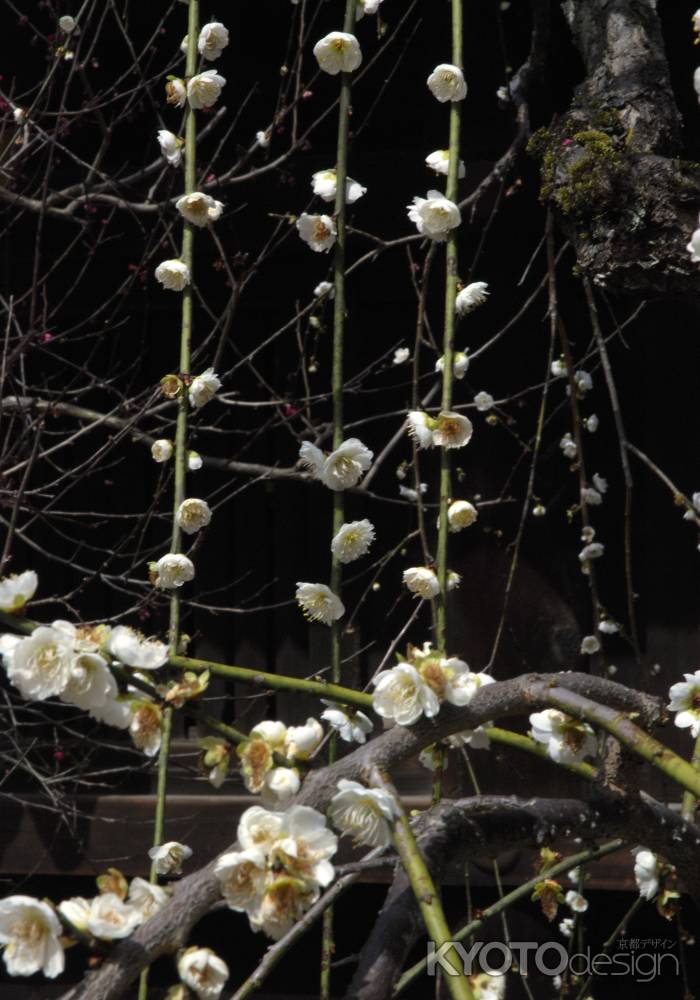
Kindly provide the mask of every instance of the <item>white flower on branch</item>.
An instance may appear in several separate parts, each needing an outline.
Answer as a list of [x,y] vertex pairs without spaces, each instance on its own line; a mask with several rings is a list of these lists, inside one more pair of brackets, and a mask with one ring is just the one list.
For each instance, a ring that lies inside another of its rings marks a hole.
[[182,157],[182,142],[174,133],[163,129],[158,131],[157,138],[162,154],[169,165],[176,167],[180,165]]
[[10,681],[27,700],[40,701],[61,694],[70,680],[74,654],[73,644],[65,632],[52,626],[38,626],[31,635],[16,642],[11,651],[3,650],[3,661]]
[[367,518],[357,521],[344,523],[333,538],[331,544],[331,552],[341,563],[346,564],[354,561],[367,553],[375,537],[375,528]]
[[673,723],[680,728],[689,728],[693,738],[697,738],[700,733],[700,669],[692,673],[684,673],[684,680],[673,684],[669,691],[670,702],[668,706],[669,711],[677,713]]
[[[399,488],[399,494],[402,498],[414,503],[418,500],[419,492],[415,489],[400,485]],[[427,492],[427,483],[420,483],[419,485],[421,497]]]
[[98,895],[91,902],[87,922],[87,929],[90,934],[99,939],[106,940],[115,940],[127,937],[143,922],[143,915],[139,909],[124,902],[116,893],[110,892]]
[[180,292],[190,283],[191,278],[188,266],[181,260],[174,259],[161,262],[157,267],[155,271],[155,276],[157,281],[162,284],[165,289]]
[[571,917],[566,917],[559,923],[558,927],[560,932],[565,938],[570,939],[572,936],[574,928],[575,919]]
[[424,411],[410,411],[407,416],[407,426],[409,434],[416,443],[417,447],[421,449],[429,448],[434,446],[433,429],[434,421]]
[[90,910],[91,900],[81,897],[72,897],[60,902],[57,907],[57,911],[75,927],[79,931],[86,932],[88,928],[88,921]]
[[176,108],[184,108],[187,97],[187,89],[184,81],[179,78],[173,78],[166,83],[166,100],[168,104]]
[[356,21],[359,21],[365,14],[369,15],[373,15],[377,13],[383,0],[357,0],[356,11]]
[[643,899],[651,900],[657,895],[659,888],[659,882],[660,866],[658,858],[654,853],[646,849],[641,849],[635,853],[634,862],[634,875],[640,895]]
[[584,425],[587,431],[591,433],[595,433],[599,426],[599,419],[596,414],[592,414],[584,420]]
[[327,722],[338,734],[343,741],[365,744],[367,735],[373,731],[373,723],[366,714],[359,710],[354,710],[324,700],[324,704],[328,706],[321,715],[321,719]]
[[222,22],[214,22],[208,23],[202,27],[198,39],[197,47],[200,55],[205,59],[209,61],[214,61],[219,58],[224,48],[228,46],[229,42],[229,32]]
[[565,901],[571,910],[576,913],[583,913],[587,911],[589,903],[578,891],[570,890],[566,892]]
[[54,910],[46,903],[25,895],[12,895],[0,901],[0,945],[4,945],[3,958],[8,974],[12,976],[29,976],[40,971],[48,978],[54,978],[63,972],[65,962],[63,948],[60,942],[62,930],[61,924]]
[[60,695],[63,701],[90,712],[101,708],[118,696],[118,688],[104,658],[97,653],[79,652],[73,658],[68,682]]
[[426,601],[437,596],[440,590],[437,575],[434,570],[428,567],[411,567],[403,571],[402,579],[405,586],[413,593]]
[[558,378],[564,377],[568,374],[568,369],[564,360],[562,358],[552,361],[550,370],[553,377]]
[[607,480],[599,475],[598,473],[594,473],[592,479],[593,483],[595,487],[601,494],[605,494],[607,492],[608,486]]
[[66,34],[72,33],[76,27],[76,21],[71,15],[65,15],[59,18],[58,24],[61,30]]
[[[453,355],[453,375],[455,379],[459,380],[463,379],[468,369],[470,360],[468,356],[465,352],[456,351]],[[435,370],[438,373],[444,373],[444,356],[442,356],[436,361]]]
[[193,379],[188,391],[189,402],[194,409],[199,409],[211,400],[221,387],[222,383],[212,368],[208,368],[202,373]]
[[559,446],[566,458],[572,460],[577,456],[577,446],[570,432],[567,432],[560,440]]
[[[700,227],[692,233],[689,243],[686,248],[691,257],[691,263],[700,263]],[[695,72],[694,77],[694,81],[696,92],[700,101],[700,66]]]
[[401,365],[410,360],[410,349],[406,347],[402,347],[395,350],[392,362],[395,365]]
[[263,149],[267,149],[269,147],[271,138],[271,134],[269,130],[260,130],[256,132],[256,141],[258,146]]
[[427,193],[427,199],[415,196],[411,205],[407,206],[409,219],[414,222],[420,234],[436,241],[445,241],[450,231],[459,226],[461,221],[461,212],[456,204],[437,191],[432,190]]
[[581,499],[582,503],[592,506],[597,506],[602,504],[602,495],[595,489],[590,487],[586,487],[581,490]]
[[303,442],[300,448],[299,459],[302,465],[309,469],[313,476],[330,489],[338,491],[356,486],[366,471],[370,468],[373,454],[359,439],[349,438],[327,456],[310,442]]
[[324,734],[323,728],[316,718],[309,717],[304,725],[288,727],[284,739],[284,755],[294,760],[308,760],[323,740]]
[[392,795],[382,789],[370,789],[355,781],[342,779],[337,784],[338,791],[331,800],[328,813],[331,822],[342,834],[352,836],[354,844],[375,847],[387,847],[391,842],[391,824],[400,814]]
[[193,192],[193,193],[181,196],[176,203],[176,208],[184,219],[194,225],[201,228],[219,219],[224,207],[223,203],[202,192]]
[[301,783],[298,771],[294,768],[280,767],[273,768],[266,773],[261,793],[263,803],[267,806],[278,807],[284,807],[287,803],[299,790]]
[[314,289],[314,297],[321,298],[328,296],[329,300],[335,298],[335,290],[333,284],[327,281],[321,281]]
[[478,307],[486,303],[489,294],[488,289],[488,283],[481,281],[477,281],[469,284],[460,290],[455,299],[455,310],[458,315],[463,316],[469,313]]
[[159,752],[162,739],[162,712],[159,706],[144,697],[143,699],[133,700],[131,705],[132,717],[129,726],[129,731],[134,745],[148,757],[153,757]]
[[178,973],[183,983],[192,990],[200,1000],[218,1000],[229,977],[229,969],[225,961],[215,954],[211,948],[192,946],[184,951],[180,956],[177,963]]
[[154,670],[159,668],[167,662],[168,656],[168,649],[167,645],[153,638],[147,638],[137,631],[127,626],[119,625],[112,629],[106,643],[106,649],[115,659],[133,668],[144,670]]
[[341,72],[352,72],[360,66],[362,61],[362,55],[359,43],[356,37],[348,32],[332,31],[316,43],[313,49],[313,53],[321,70],[331,75],[336,75]]
[[[314,173],[311,180],[313,193],[328,202],[334,201],[337,189],[337,177],[335,169],[328,169]],[[346,181],[346,200],[348,204],[352,204],[364,195],[368,189],[347,176]]]
[[439,710],[439,698],[412,665],[403,662],[388,670],[382,671],[373,678],[375,689],[373,696],[373,705],[375,712],[383,718],[395,721],[398,725],[411,725],[424,714],[427,718],[435,716]]
[[[425,162],[428,167],[438,174],[446,176],[449,170],[449,149],[441,149],[433,152],[426,157]],[[464,162],[459,159],[458,174],[458,178],[464,178],[466,172]]]
[[308,244],[314,252],[326,252],[334,245],[336,237],[336,229],[334,221],[330,216],[302,213],[296,221],[296,227],[302,240]]
[[579,394],[582,396],[593,388],[593,381],[591,375],[585,371],[581,370],[574,373],[573,380]]
[[175,518],[176,523],[182,530],[188,534],[195,534],[211,522],[212,512],[206,501],[196,498],[188,498],[183,500],[178,509]]
[[449,449],[464,447],[470,441],[473,431],[473,426],[471,422],[466,416],[450,411],[444,411],[438,415],[433,433],[433,440],[435,445]]
[[[240,851],[231,851],[220,856],[216,862],[215,873],[219,881],[222,894],[227,904],[231,909],[242,912],[255,908],[262,896],[266,874],[266,856],[263,847],[252,846]],[[261,807],[252,807],[264,812]],[[281,815],[271,813],[267,815]]]
[[474,505],[468,501],[462,500],[451,501],[447,512],[448,522],[448,527],[450,532],[458,532],[474,524],[478,517],[478,512]]
[[595,559],[601,558],[604,554],[605,548],[603,543],[593,542],[584,547],[579,553],[578,557],[581,563],[585,563]]
[[139,912],[143,921],[148,919],[160,910],[170,898],[169,894],[164,888],[151,883],[140,877],[134,877],[130,883],[127,900],[128,904]]
[[13,574],[0,580],[0,610],[7,613],[20,612],[33,597],[38,587],[38,575],[32,570],[28,570],[18,574]]
[[297,601],[307,618],[313,622],[319,622],[329,626],[335,621],[342,617],[345,612],[345,608],[341,600],[325,584],[317,583],[297,582],[296,597]]
[[[194,451],[187,451],[187,465],[188,471],[197,471],[201,469],[204,462],[198,452]],[[191,395],[190,400],[191,402]]]
[[441,103],[459,101],[463,100],[467,93],[467,85],[462,71],[458,66],[451,64],[439,64],[428,77],[427,84],[434,97]]
[[489,393],[485,391],[479,391],[474,397],[474,401],[477,411],[482,412],[487,412],[494,407],[494,397]]
[[169,461],[173,454],[174,450],[172,441],[165,439],[159,439],[154,441],[151,447],[151,453],[155,462],[161,464]]
[[193,563],[188,557],[180,553],[170,553],[161,557],[155,565],[155,586],[162,589],[175,589],[194,579],[195,572]]
[[103,705],[91,707],[89,714],[96,720],[112,727],[122,729],[128,729],[131,724],[133,714],[131,698],[127,696],[119,696],[107,700]]
[[588,635],[583,637],[580,647],[580,653],[583,655],[592,655],[600,651],[602,645],[596,635]]
[[534,740],[545,745],[549,757],[558,763],[570,764],[582,761],[587,756],[595,756],[596,750],[595,736],[590,726],[571,717],[556,709],[546,709],[541,712],[531,714],[529,720],[532,728],[531,735]]
[[182,871],[182,863],[192,856],[192,848],[180,842],[167,842],[162,845],[150,848],[147,855],[155,864],[157,875],[180,875]]
[[187,84],[187,95],[190,107],[197,110],[210,108],[216,103],[226,82],[225,78],[212,69],[191,77]]
[[608,619],[603,619],[599,622],[598,627],[599,631],[609,635],[619,633],[620,627],[615,621]]

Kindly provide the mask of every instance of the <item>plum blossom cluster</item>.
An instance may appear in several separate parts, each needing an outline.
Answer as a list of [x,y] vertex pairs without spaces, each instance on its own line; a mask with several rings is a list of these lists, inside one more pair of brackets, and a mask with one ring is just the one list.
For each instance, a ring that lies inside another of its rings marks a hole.
[[261,931],[274,940],[280,939],[319,897],[321,890],[333,880],[335,872],[331,860],[337,849],[337,836],[327,827],[325,817],[314,809],[301,805],[293,805],[283,812],[267,810],[255,805],[244,812],[238,824],[236,849],[221,856],[216,863],[215,870],[223,897],[231,909],[246,913],[253,931]]
[[304,725],[287,727],[282,721],[264,720],[250,731],[248,738],[237,746],[240,768],[246,788],[253,794],[260,794],[267,805],[282,806],[300,789],[300,774],[296,764],[307,761],[322,742],[325,733],[319,721],[310,717]]
[[441,704],[445,702],[458,706],[466,706],[480,688],[493,682],[493,678],[483,673],[472,672],[466,663],[456,657],[446,657],[433,649],[431,643],[426,642],[421,649],[409,645],[406,656],[390,669],[379,672],[373,679],[375,690],[373,696],[373,707],[377,714],[400,725],[409,726],[425,715],[428,719],[438,714]]

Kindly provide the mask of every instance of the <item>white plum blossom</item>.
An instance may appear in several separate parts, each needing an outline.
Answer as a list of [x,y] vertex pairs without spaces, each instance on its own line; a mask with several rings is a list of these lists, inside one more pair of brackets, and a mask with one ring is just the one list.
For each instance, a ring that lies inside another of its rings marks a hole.
[[601,644],[598,638],[594,635],[587,635],[582,638],[580,649],[580,653],[583,655],[592,655],[600,651],[601,647]]
[[402,579],[407,589],[426,601],[435,597],[439,594],[440,589],[437,575],[434,570],[428,567],[411,567],[403,571]]
[[13,110],[13,116],[14,122],[18,125],[23,125],[26,120],[27,114],[26,110],[20,107],[15,107]]
[[124,902],[116,893],[109,892],[98,895],[91,902],[87,922],[88,932],[98,939],[107,940],[121,939],[129,936],[143,922],[143,915],[139,909]]
[[13,613],[21,611],[34,595],[38,586],[38,576],[32,569],[16,574],[0,579],[0,612]]
[[422,449],[434,446],[433,431],[430,425],[432,422],[428,415],[422,411],[410,411],[407,416],[407,425],[409,434],[413,439],[418,447]]
[[370,789],[355,781],[342,779],[337,784],[338,791],[331,800],[328,812],[331,823],[343,834],[351,836],[355,844],[376,847],[387,847],[391,842],[391,824],[400,815],[394,797],[383,789]]
[[321,281],[314,289],[314,297],[321,298],[327,296],[331,299],[335,297],[335,291],[334,286],[331,282],[325,281]]
[[657,895],[659,888],[659,880],[660,866],[658,858],[654,853],[646,849],[642,848],[635,853],[634,864],[634,875],[640,895],[644,899],[651,900]]
[[448,521],[448,528],[450,532],[458,532],[472,525],[478,519],[478,512],[474,505],[468,501],[464,500],[455,500],[450,503],[447,513]]
[[4,650],[3,661],[10,681],[27,700],[40,701],[61,694],[69,682],[75,653],[70,636],[63,629],[52,626],[38,626],[29,637],[21,639],[13,645],[11,656]]
[[96,653],[80,651],[76,653],[72,661],[69,680],[60,695],[63,701],[90,712],[99,709],[115,699],[118,694],[118,688],[104,658]]
[[151,447],[151,453],[155,462],[160,464],[169,461],[173,454],[174,448],[172,441],[165,439],[159,439],[154,441]]
[[162,154],[169,165],[176,167],[180,165],[182,158],[182,143],[175,134],[167,130],[162,129],[158,131],[157,138]]
[[[449,149],[441,149],[433,152],[428,155],[425,160],[426,165],[436,173],[442,175],[447,175],[449,171]],[[458,178],[464,178],[466,172],[464,162],[460,158],[458,168]]]
[[159,752],[162,740],[162,713],[160,708],[149,699],[145,698],[137,700],[132,700],[131,707],[132,714],[129,726],[129,731],[134,745],[148,757],[153,757]]
[[[700,256],[697,255],[697,249],[700,249],[700,230],[696,230],[693,234],[693,238],[697,237],[696,241],[691,239],[691,243],[688,247],[689,252],[694,255],[691,259],[691,262],[696,262],[700,261]],[[700,103],[700,67],[697,67],[694,72],[693,77],[693,86]],[[696,245],[693,245],[694,241]]]
[[[411,502],[417,502],[419,493],[415,489],[400,485],[399,488],[399,495],[403,498]],[[420,495],[424,495],[427,490],[427,483],[419,483],[420,491]]]
[[[337,189],[337,177],[335,169],[328,169],[314,173],[311,180],[313,193],[328,202],[334,201]],[[364,195],[368,189],[347,176],[346,181],[346,203],[352,204]]]
[[599,475],[598,473],[594,473],[592,479],[593,483],[595,487],[601,494],[605,494],[607,492],[608,486],[607,480]]
[[270,130],[258,130],[256,133],[256,141],[257,145],[261,148],[266,149],[269,147],[271,139],[271,134]]
[[127,696],[119,696],[107,700],[103,705],[90,708],[90,715],[96,720],[110,726],[121,729],[129,729],[133,718],[133,711],[131,698]]
[[206,24],[201,29],[198,39],[197,47],[200,55],[205,59],[209,61],[214,61],[219,58],[223,50],[229,43],[229,33],[226,27],[220,22],[215,21]]
[[434,97],[442,103],[460,101],[466,97],[467,91],[467,85],[462,71],[458,66],[451,64],[439,64],[428,77],[427,84]]
[[393,365],[400,365],[411,359],[410,358],[410,349],[406,347],[396,348],[392,361]]
[[[689,242],[686,248],[687,252],[691,255],[691,263],[700,263],[700,228],[693,231]],[[700,66],[695,72],[694,77],[694,81],[696,92],[700,101]]]
[[595,559],[601,558],[604,554],[605,548],[603,543],[593,542],[586,545],[579,553],[578,557],[581,563],[585,563]]
[[202,72],[190,78],[187,84],[187,96],[192,109],[207,109],[213,106],[219,98],[222,90],[226,83],[225,79],[213,69]]
[[212,512],[206,501],[196,498],[188,498],[183,500],[178,509],[175,518],[176,523],[182,530],[188,534],[195,534],[210,523],[212,516]]
[[440,413],[436,419],[436,425],[433,431],[433,441],[436,446],[448,449],[460,448],[466,445],[472,437],[473,427],[471,422],[466,416],[450,411],[445,411]]
[[556,709],[546,709],[541,712],[530,714],[531,735],[534,740],[545,745],[549,756],[558,763],[569,764],[579,762],[587,756],[594,756],[596,752],[596,742],[594,732],[587,723],[583,723]]
[[169,894],[165,889],[142,878],[136,876],[130,883],[128,892],[127,903],[140,913],[142,921],[147,920],[161,909],[169,899]]
[[[464,378],[468,369],[470,360],[468,354],[464,352],[456,351],[453,355],[453,375],[455,379],[460,380]],[[444,372],[444,356],[442,356],[436,361],[435,370],[438,374]]]
[[187,97],[187,89],[183,80],[179,78],[175,78],[166,82],[166,99],[168,104],[176,108],[180,108],[184,107]]
[[155,565],[155,586],[162,589],[175,589],[194,579],[195,572],[193,563],[188,557],[180,553],[170,553],[161,557]]
[[198,452],[194,451],[187,451],[187,465],[188,471],[197,471],[201,469],[204,462]]
[[461,221],[461,214],[457,205],[438,191],[432,190],[427,193],[427,199],[415,196],[411,205],[407,206],[409,219],[414,222],[420,234],[436,241],[445,241],[450,231],[459,226]]
[[313,477],[319,480],[330,489],[338,491],[356,486],[371,464],[373,454],[358,438],[349,438],[327,456],[310,442],[303,442],[300,448],[299,461],[312,473]]
[[373,15],[377,13],[383,0],[357,0],[355,20],[359,21],[365,14],[369,15]]
[[176,208],[185,220],[198,227],[204,227],[219,219],[224,207],[223,203],[202,192],[195,192],[181,196],[176,203]]
[[379,672],[373,679],[374,686],[373,705],[375,712],[383,718],[392,720],[401,725],[411,725],[424,714],[429,718],[435,716],[439,710],[439,701],[437,696],[413,666],[403,662],[390,669]]
[[550,371],[552,375],[556,378],[566,377],[568,369],[563,358],[552,360]]
[[149,849],[148,856],[154,864],[158,875],[177,875],[181,874],[183,862],[192,856],[192,849],[186,845],[179,842],[167,842],[159,846]]
[[200,1000],[218,1000],[229,977],[229,969],[225,961],[215,954],[211,948],[192,946],[184,951],[180,956],[177,963],[178,973],[183,983],[192,990]]
[[324,700],[324,704],[328,706],[321,715],[321,719],[327,722],[343,741],[364,744],[367,736],[373,729],[373,723],[366,714],[359,710],[353,710]]
[[64,15],[59,18],[58,24],[60,28],[64,33],[69,34],[75,30],[76,26],[76,21],[71,15]]
[[558,925],[560,933],[566,938],[571,938],[574,930],[575,918],[570,917],[566,917]]
[[593,381],[591,375],[585,371],[581,370],[574,373],[573,380],[576,387],[580,395],[583,395],[593,388]]
[[[241,911],[252,910],[258,905],[264,889],[266,860],[264,845],[254,845],[240,851],[232,851],[220,856],[216,862],[215,871],[222,893],[229,907],[234,910]],[[280,813],[268,813],[261,807],[252,807],[269,816],[280,817]],[[246,816],[244,812],[242,819]]]
[[674,724],[680,728],[689,728],[693,738],[697,738],[700,733],[700,669],[692,673],[684,673],[684,680],[673,684],[669,691],[670,702],[668,706],[669,710],[676,713]]
[[576,913],[582,913],[587,911],[589,903],[578,891],[570,890],[566,892],[565,901],[571,910]]
[[573,459],[577,456],[577,446],[570,432],[567,432],[560,440],[559,446],[566,458]]
[[106,643],[106,649],[114,659],[131,667],[141,670],[154,670],[159,668],[167,662],[168,656],[168,648],[166,644],[152,638],[147,638],[132,628],[119,624],[112,629]]
[[326,252],[334,245],[336,238],[336,228],[333,219],[327,215],[302,213],[296,221],[296,227],[302,240],[308,244],[314,252]]
[[284,739],[284,752],[287,757],[294,760],[308,760],[323,740],[324,734],[323,728],[315,718],[310,717],[304,725],[288,727]]
[[533,508],[532,513],[534,517],[540,518],[545,516],[547,511],[545,506],[541,503],[537,503]]
[[621,627],[614,621],[609,619],[603,619],[598,623],[598,628],[601,633],[610,635],[618,633]]
[[455,299],[455,310],[458,315],[463,316],[469,313],[478,307],[486,303],[489,294],[488,289],[488,284],[482,281],[478,281],[469,284],[460,290]]
[[584,487],[581,491],[581,502],[591,506],[597,506],[602,504],[602,496],[596,489],[589,487]]
[[74,926],[77,930],[87,932],[87,923],[90,911],[91,900],[81,897],[72,897],[68,899],[60,902],[57,907],[58,912]]
[[314,44],[313,53],[321,70],[331,75],[336,75],[341,72],[352,72],[360,66],[362,61],[362,55],[359,43],[356,37],[348,32],[332,31]]
[[202,373],[193,379],[188,392],[189,401],[194,409],[199,409],[211,400],[221,387],[222,383],[212,368],[208,368]]
[[61,923],[51,906],[35,898],[23,895],[12,895],[0,901],[0,945],[4,946],[3,957],[8,974],[12,976],[29,976],[40,971],[48,978],[54,978],[63,972],[65,962],[63,948],[59,940],[62,933]]
[[280,767],[273,768],[266,773],[261,794],[263,803],[267,806],[284,806],[299,790],[301,783],[298,771],[294,768]]
[[599,419],[597,414],[592,414],[584,420],[584,425],[587,431],[591,433],[595,433],[599,426]]
[[341,563],[346,564],[354,561],[367,553],[375,537],[375,528],[367,518],[357,521],[344,523],[333,538],[331,544],[331,552]]
[[345,608],[340,598],[335,595],[327,585],[319,583],[298,582],[295,597],[306,617],[313,622],[319,622],[329,626],[335,621],[342,617],[345,612]]
[[162,284],[165,289],[180,292],[190,283],[191,277],[189,268],[183,261],[176,259],[162,261],[157,267],[155,271],[155,276],[157,281]]
[[478,412],[486,412],[493,408],[495,402],[492,395],[485,391],[479,391],[474,397],[474,403]]

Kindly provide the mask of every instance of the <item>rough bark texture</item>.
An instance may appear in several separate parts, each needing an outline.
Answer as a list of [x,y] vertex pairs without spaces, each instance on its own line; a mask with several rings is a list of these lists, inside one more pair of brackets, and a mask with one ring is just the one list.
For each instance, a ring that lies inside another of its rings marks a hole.
[[578,87],[569,112],[535,135],[530,148],[542,161],[542,196],[555,207],[560,224],[575,248],[579,267],[599,286],[616,293],[635,293],[647,296],[696,294],[700,289],[700,273],[684,249],[696,224],[700,195],[700,164],[681,161],[680,116],[674,99],[655,0],[566,0],[562,7],[585,66],[586,78]]

